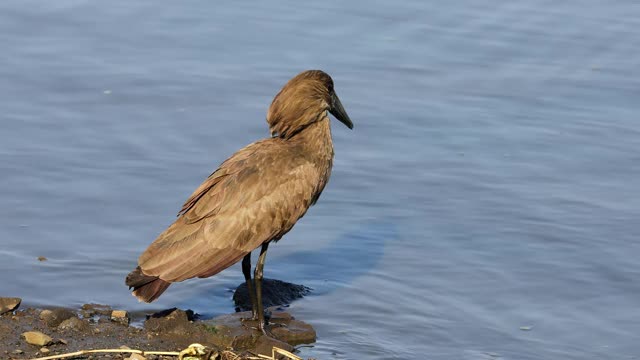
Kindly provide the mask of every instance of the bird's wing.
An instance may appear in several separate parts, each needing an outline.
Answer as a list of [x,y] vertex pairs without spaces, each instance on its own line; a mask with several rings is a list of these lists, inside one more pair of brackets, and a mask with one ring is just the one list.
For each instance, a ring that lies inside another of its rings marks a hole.
[[179,218],[152,243],[139,259],[139,266],[146,275],[157,276],[165,281],[174,282],[194,277],[209,277],[230,266],[264,242],[281,236],[288,231],[307,210],[318,191],[322,191],[322,176],[316,166],[301,157],[290,154],[283,148],[279,152],[277,144],[266,141],[251,144],[241,150],[226,161],[195,191],[182,208]]

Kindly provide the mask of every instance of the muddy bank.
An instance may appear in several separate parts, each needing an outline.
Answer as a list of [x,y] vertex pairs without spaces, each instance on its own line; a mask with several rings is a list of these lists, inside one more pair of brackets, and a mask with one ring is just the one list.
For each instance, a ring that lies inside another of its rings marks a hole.
[[[268,308],[273,338],[265,336],[256,329],[256,321],[249,320],[251,312],[239,312],[210,319],[202,319],[189,310],[171,309],[151,314],[137,313],[132,315],[121,309],[113,309],[106,305],[86,304],[78,309],[52,308],[43,309],[31,308],[20,308],[20,299],[0,298],[0,359],[29,359],[92,349],[117,349],[123,346],[144,351],[180,351],[195,343],[199,343],[213,350],[233,349],[239,353],[271,355],[273,346],[294,352],[296,345],[314,343],[316,335],[315,330],[308,324],[294,318],[281,307],[275,306]],[[127,359],[130,354],[85,354],[83,358],[98,359]],[[176,359],[157,355],[147,355],[145,359]]]

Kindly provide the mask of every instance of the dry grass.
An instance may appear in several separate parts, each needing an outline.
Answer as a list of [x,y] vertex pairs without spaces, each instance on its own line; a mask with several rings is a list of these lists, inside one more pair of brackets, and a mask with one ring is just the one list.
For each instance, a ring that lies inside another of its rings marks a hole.
[[179,352],[153,351],[146,351],[131,349],[110,349],[84,350],[68,353],[30,359],[33,360],[55,360],[72,358],[90,354],[105,353],[138,354],[144,356],[149,355],[176,356],[180,360],[265,360],[302,360],[301,358],[292,353],[277,347],[273,347],[271,356],[262,355],[250,356],[243,356],[230,350],[219,351],[213,351],[208,349],[202,345],[198,344],[191,344],[189,347]]

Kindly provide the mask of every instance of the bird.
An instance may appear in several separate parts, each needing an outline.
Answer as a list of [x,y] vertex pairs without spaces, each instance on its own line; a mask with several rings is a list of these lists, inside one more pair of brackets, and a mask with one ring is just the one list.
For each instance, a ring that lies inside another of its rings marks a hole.
[[[272,137],[256,141],[239,150],[226,160],[191,194],[178,213],[177,219],[148,246],[138,259],[137,267],[127,275],[125,282],[140,301],[153,302],[173,283],[193,278],[208,278],[242,260],[242,270],[252,303],[252,320],[258,320],[258,329],[268,335],[262,300],[262,284],[265,259],[270,243],[279,241],[319,198],[331,175],[334,154],[329,113],[352,130],[354,126],[335,91],[332,78],[322,70],[306,70],[291,78],[276,95],[268,108],[266,120]],[[251,252],[259,247],[260,253],[251,279]]]

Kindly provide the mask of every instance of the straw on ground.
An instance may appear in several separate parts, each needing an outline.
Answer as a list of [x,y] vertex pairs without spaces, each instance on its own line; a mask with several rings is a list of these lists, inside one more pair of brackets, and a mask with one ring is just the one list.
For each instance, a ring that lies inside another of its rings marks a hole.
[[273,347],[271,356],[261,355],[244,357],[230,350],[226,350],[219,352],[215,351],[211,351],[201,344],[193,344],[179,352],[157,351],[145,351],[141,350],[120,348],[121,349],[107,349],[85,350],[50,356],[30,359],[33,360],[54,360],[70,358],[97,353],[121,353],[138,354],[143,356],[148,355],[177,356],[179,360],[259,360],[266,359],[277,360],[281,359],[290,360],[302,360],[301,358],[290,352],[277,347]]

